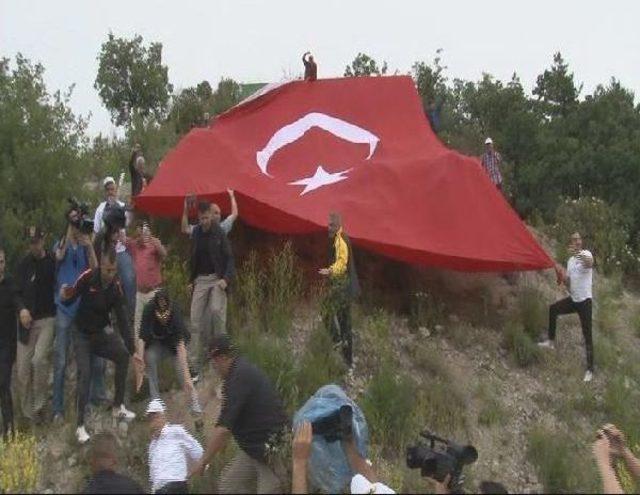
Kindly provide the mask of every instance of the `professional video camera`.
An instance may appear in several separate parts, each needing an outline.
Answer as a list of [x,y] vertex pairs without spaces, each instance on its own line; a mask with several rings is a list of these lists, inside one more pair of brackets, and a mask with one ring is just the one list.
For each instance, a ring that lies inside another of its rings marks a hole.
[[312,424],[313,433],[324,437],[327,442],[331,443],[340,440],[349,440],[353,434],[353,411],[351,406],[347,405],[343,405],[338,410],[331,414],[316,420]]
[[478,457],[478,452],[473,446],[469,445],[464,446],[457,444],[452,441],[443,439],[425,430],[420,434],[427,442],[421,441],[414,446],[408,447],[406,451],[406,458],[407,466],[411,469],[421,468],[421,475],[442,483],[449,474],[450,478],[448,487],[452,493],[463,493],[462,488],[464,481],[462,470],[464,466],[474,463]]
[[72,221],[68,220],[68,215],[67,220],[83,234],[91,234],[94,230],[94,222],[89,213],[89,206],[84,202],[79,202],[76,198],[72,197],[67,199],[69,206],[68,212],[74,211],[74,210],[78,212],[78,216],[76,220]]

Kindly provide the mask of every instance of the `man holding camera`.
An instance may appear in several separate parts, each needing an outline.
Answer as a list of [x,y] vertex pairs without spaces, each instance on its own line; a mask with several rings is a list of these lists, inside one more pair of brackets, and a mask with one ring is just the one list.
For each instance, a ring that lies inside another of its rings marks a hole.
[[228,335],[217,335],[212,341],[209,347],[209,355],[215,370],[223,378],[223,395],[222,408],[210,442],[199,464],[191,471],[191,475],[201,475],[217,453],[221,451],[232,435],[240,448],[239,452],[222,473],[219,486],[220,493],[282,493],[283,481],[267,457],[269,451],[278,446],[285,429],[289,423],[280,398],[273,384],[262,371],[238,355]]
[[56,306],[54,352],[53,414],[54,422],[62,422],[64,415],[64,386],[68,351],[75,319],[79,304],[79,299],[71,304],[63,304],[59,296],[60,288],[64,285],[72,285],[88,268],[95,269],[98,264],[91,240],[90,233],[91,224],[83,224],[86,208],[74,200],[70,200],[70,206],[66,213],[67,227],[65,235],[55,244],[54,249],[56,265],[54,298]]
[[[114,249],[109,249],[101,258],[99,270],[88,270],[82,274],[73,287],[64,284],[60,290],[60,298],[63,304],[71,304],[81,297],[77,317],[77,331],[74,335],[74,347],[76,356],[78,380],[77,391],[77,424],[76,437],[80,443],[84,443],[90,438],[84,426],[86,407],[89,398],[91,358],[92,355],[113,361],[115,365],[115,396],[113,404],[113,416],[118,419],[133,420],[136,414],[126,409],[124,402],[125,386],[130,356],[134,354],[134,344],[122,289],[117,278],[116,254]],[[110,315],[111,311],[115,313],[120,334],[116,334],[111,324]]]
[[47,385],[54,334],[54,326],[55,306],[54,299],[55,261],[52,253],[44,248],[44,233],[39,227],[31,226],[26,229],[26,236],[29,242],[29,252],[19,265],[17,271],[17,281],[20,297],[25,307],[21,310],[18,329],[17,362],[17,381],[21,408],[23,416],[32,422],[41,423],[44,419],[44,408],[48,394]]

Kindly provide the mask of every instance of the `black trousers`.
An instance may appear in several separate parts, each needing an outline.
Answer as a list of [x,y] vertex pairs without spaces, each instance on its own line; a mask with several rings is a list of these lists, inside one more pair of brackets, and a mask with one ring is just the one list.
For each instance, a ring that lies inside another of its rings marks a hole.
[[324,320],[325,326],[329,329],[334,343],[339,345],[347,366],[351,366],[353,361],[353,352],[352,348],[353,344],[351,310],[351,298],[346,284],[336,284],[332,288],[325,304],[325,311]]
[[188,488],[188,484],[185,480],[181,482],[171,482],[166,484],[156,491],[155,490],[155,494],[189,494]]
[[90,358],[92,354],[114,362],[115,366],[115,390],[114,407],[118,407],[124,403],[125,386],[129,363],[129,354],[120,337],[111,327],[107,327],[100,332],[89,334],[76,330],[74,337],[74,345],[78,375],[77,382],[77,413],[78,417],[77,422],[78,426],[83,426],[86,406],[89,398],[90,387],[91,363]]
[[6,347],[0,347],[0,408],[3,420],[3,437],[7,438],[9,434],[13,432],[13,405],[11,391],[11,382],[12,368],[15,361],[16,350],[8,346]]
[[584,301],[576,303],[569,297],[559,301],[550,306],[549,313],[549,320],[548,335],[550,340],[554,340],[556,335],[556,330],[557,316],[562,315],[577,313],[579,317],[585,344],[586,353],[587,369],[593,372],[594,366],[592,328],[592,299],[587,299]]

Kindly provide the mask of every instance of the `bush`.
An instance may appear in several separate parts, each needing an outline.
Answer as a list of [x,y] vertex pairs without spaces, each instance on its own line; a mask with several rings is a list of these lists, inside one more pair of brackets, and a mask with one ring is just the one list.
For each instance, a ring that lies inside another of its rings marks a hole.
[[302,292],[302,276],[291,242],[287,241],[280,249],[272,251],[265,276],[265,305],[263,309],[266,319],[265,324],[266,330],[281,336],[289,332],[295,308]]
[[542,429],[535,429],[529,432],[527,454],[530,461],[536,469],[538,476],[544,487],[545,493],[567,493],[588,492],[595,493],[598,486],[595,467],[591,461],[590,445],[579,443],[574,435],[550,431]]
[[433,330],[436,325],[444,321],[446,313],[446,308],[444,302],[433,293],[425,292],[416,292],[411,295],[410,310],[408,323],[411,330],[415,332],[421,327]]
[[239,270],[237,272],[233,290],[230,295],[233,301],[229,306],[229,318],[232,323],[232,327],[241,330],[245,327],[252,329],[262,328],[263,325],[261,316],[263,307],[264,295],[264,274],[260,269],[257,253],[255,251],[251,251]]
[[540,333],[547,325],[548,309],[545,303],[545,299],[542,295],[541,291],[531,286],[526,286],[521,289],[518,294],[516,307],[518,312],[518,320],[524,332],[533,339],[537,339]]
[[332,383],[337,383],[344,374],[346,367],[341,355],[334,348],[333,343],[328,331],[321,325],[317,325],[312,332],[298,367],[296,369],[296,382],[299,392],[301,402],[303,402],[317,391],[320,387]]
[[527,334],[519,327],[513,324],[509,324],[506,328],[503,343],[504,347],[510,352],[518,366],[523,367],[527,367],[540,361],[541,355],[541,351],[531,337]]
[[174,301],[183,312],[184,315],[188,315],[190,306],[190,295],[188,292],[189,276],[188,265],[187,261],[181,259],[174,254],[170,254],[166,259],[163,265],[163,278],[165,287]]
[[478,414],[478,424],[489,427],[502,422],[506,413],[499,399],[497,392],[491,388],[486,384],[482,383],[478,388],[477,393],[477,398],[480,403],[480,408]]
[[579,199],[565,199],[558,208],[555,216],[557,223],[553,228],[553,235],[560,240],[558,247],[560,251],[557,258],[566,260],[568,256],[565,247],[571,233],[576,231],[580,232],[583,238],[585,247],[593,252],[597,263],[608,275],[619,269],[626,273],[632,273],[638,270],[638,260],[636,255],[629,246],[630,241],[629,220],[618,209],[595,197],[583,197]]
[[21,433],[17,433],[14,439],[7,442],[0,440],[0,493],[31,493],[35,492],[39,474],[39,464],[37,456],[36,444],[36,440],[34,436]]
[[369,384],[361,402],[361,406],[367,420],[372,437],[372,443],[380,446],[388,453],[398,453],[404,448],[407,442],[417,431],[415,424],[416,397],[418,390],[416,383],[409,377],[403,374],[396,374],[397,370],[388,360],[380,368]]

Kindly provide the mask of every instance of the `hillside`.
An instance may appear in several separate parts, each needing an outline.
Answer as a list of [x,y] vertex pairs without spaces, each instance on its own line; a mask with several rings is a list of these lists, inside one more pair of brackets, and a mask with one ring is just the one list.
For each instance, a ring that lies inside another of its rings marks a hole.
[[[297,258],[287,244],[260,262],[257,255],[248,255],[239,273],[239,282],[230,307],[230,327],[245,353],[275,378],[291,413],[321,385],[331,382],[341,383],[365,411],[372,436],[370,456],[383,481],[397,490],[428,493],[433,487],[416,472],[405,468],[404,448],[416,442],[420,431],[427,428],[443,436],[478,447],[479,461],[465,470],[470,490],[482,480],[499,480],[513,492],[590,492],[599,488],[589,448],[596,429],[607,420],[620,425],[635,446],[640,438],[640,428],[636,420],[640,348],[637,300],[614,278],[596,277],[596,308],[594,318],[596,373],[592,384],[582,383],[584,352],[577,316],[560,319],[556,351],[542,352],[532,342],[546,326],[547,304],[563,295],[551,274],[530,273],[513,276],[459,274],[434,270],[413,271],[413,278],[399,272],[410,304],[404,308],[389,288],[375,286],[382,279],[368,278],[367,296],[354,309],[356,367],[352,377],[346,374],[338,356],[333,352],[319,317],[322,286],[303,287]],[[38,489],[52,494],[79,490],[88,470],[82,461],[86,448],[76,446],[71,422],[58,429],[51,426],[36,429],[40,470]],[[108,413],[92,413],[88,424],[91,430],[116,429],[121,438],[127,469],[143,484],[146,480],[146,449],[149,434],[141,417],[147,399],[141,399],[132,403],[140,418],[130,425],[114,425]],[[215,394],[217,380],[210,375],[199,385],[206,407],[205,433],[211,430],[218,404]],[[194,426],[185,410],[182,393],[174,390],[165,395],[174,420]],[[194,485],[195,491],[215,490],[215,474],[232,454],[232,447],[217,461],[207,478]],[[181,264],[172,263],[167,267],[169,286],[181,286]],[[388,274],[389,270],[379,259],[362,272]]]

